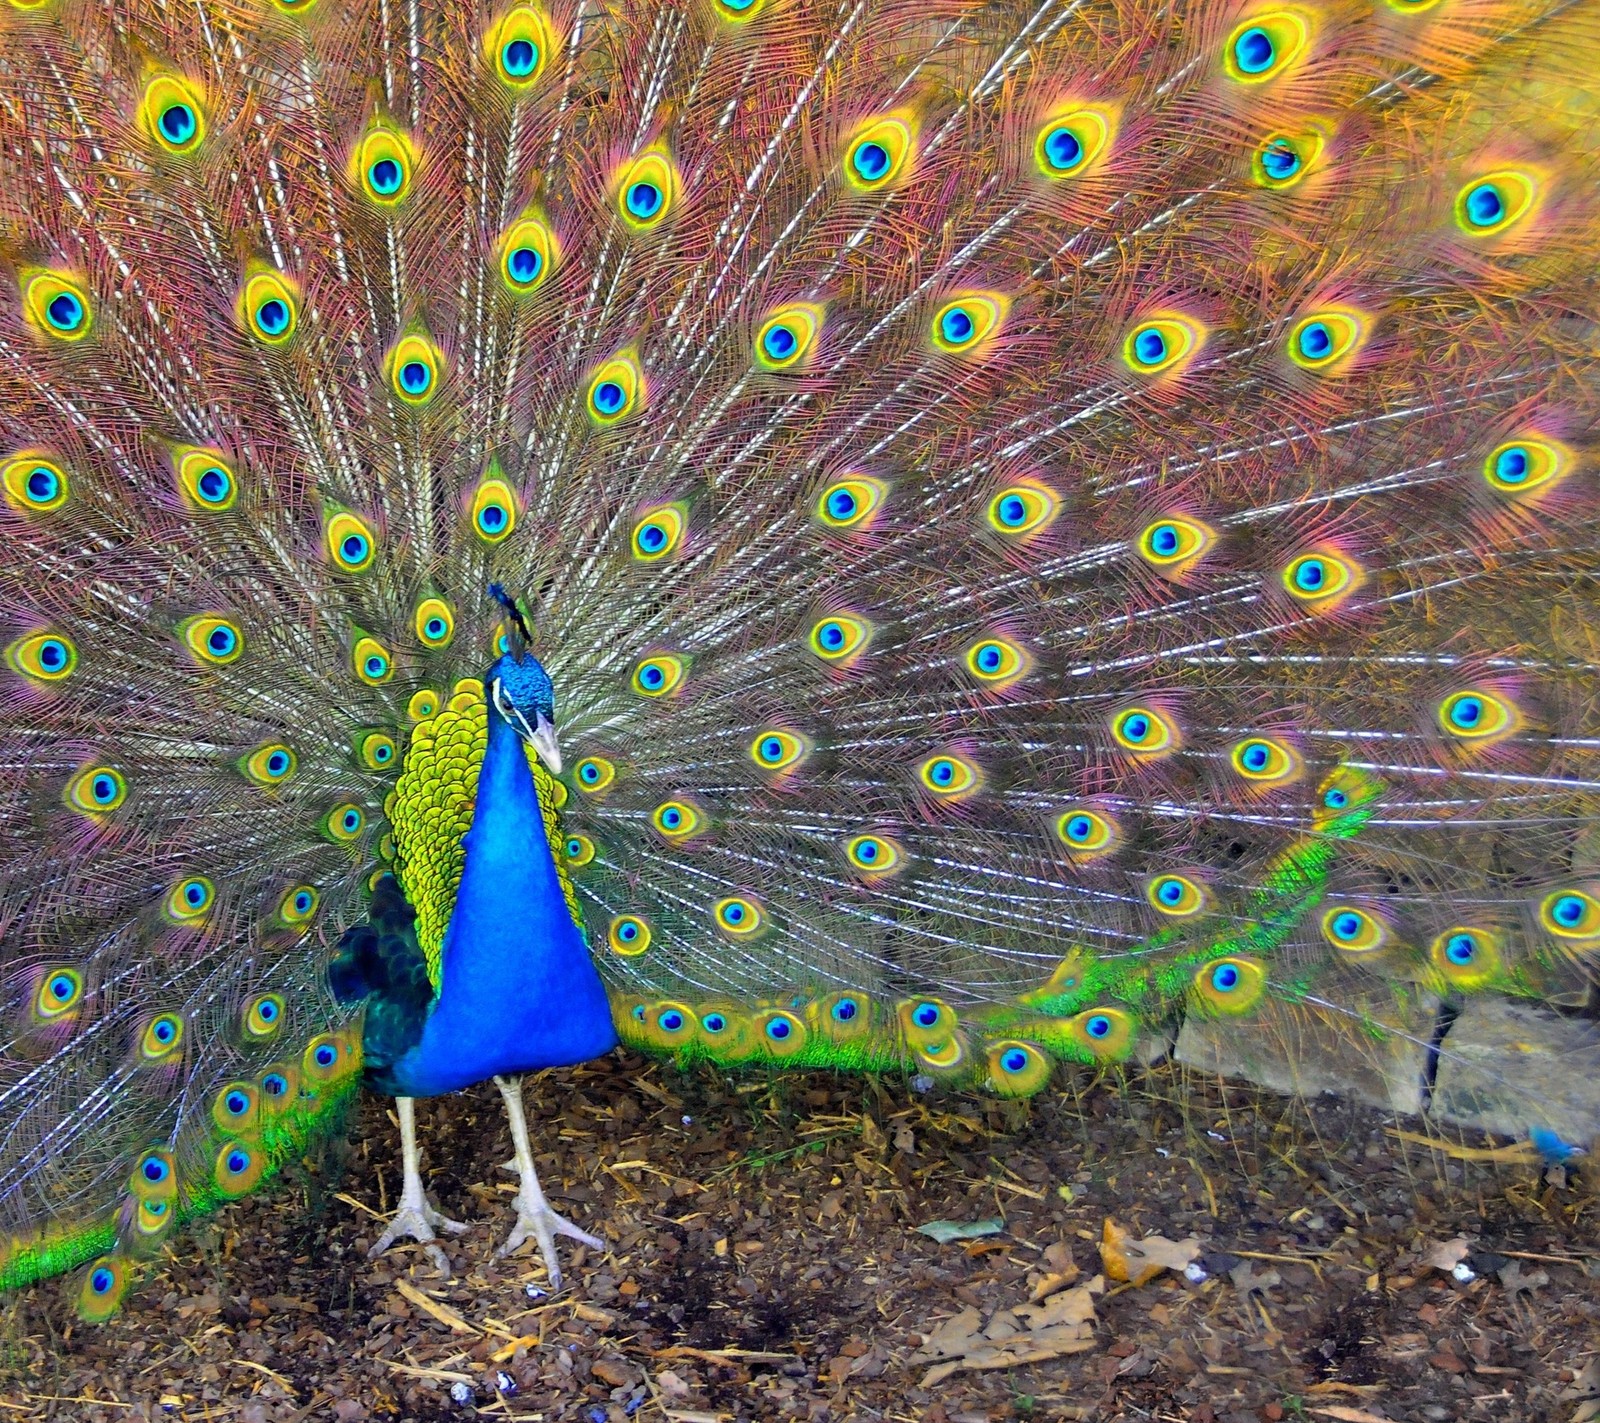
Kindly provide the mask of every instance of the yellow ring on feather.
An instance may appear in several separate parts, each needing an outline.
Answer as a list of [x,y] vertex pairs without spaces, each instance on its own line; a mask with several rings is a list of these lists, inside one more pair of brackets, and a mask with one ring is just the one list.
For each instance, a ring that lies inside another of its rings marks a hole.
[[1498,235],[1526,218],[1534,208],[1538,194],[1538,187],[1534,176],[1521,170],[1507,168],[1494,171],[1468,182],[1458,192],[1453,203],[1453,213],[1457,228],[1470,238],[1483,238]]
[[1176,873],[1164,873],[1152,877],[1146,882],[1145,897],[1150,907],[1164,916],[1177,919],[1191,918],[1204,912],[1209,906],[1210,897],[1205,885],[1185,875]]
[[1556,890],[1544,897],[1539,908],[1540,925],[1549,933],[1566,942],[1579,943],[1600,939],[1600,898],[1582,887]]
[[73,1013],[82,1001],[86,989],[83,973],[69,966],[59,965],[42,970],[32,1004],[32,1014],[35,1021],[44,1024],[64,1019]]
[[1362,585],[1365,579],[1364,569],[1352,559],[1330,546],[1323,545],[1295,557],[1284,567],[1280,576],[1284,590],[1299,603],[1314,612],[1321,613],[1334,610]]
[[1054,522],[1061,509],[1061,501],[1053,490],[1038,481],[1017,481],[1001,489],[989,501],[986,512],[988,526],[994,532],[1009,537],[1024,538],[1040,532]]
[[713,907],[713,918],[717,928],[736,939],[749,939],[760,933],[766,926],[766,916],[760,905],[747,896],[735,895],[718,900]]
[[1340,366],[1360,348],[1369,332],[1370,318],[1353,308],[1329,307],[1312,312],[1296,321],[1291,330],[1287,347],[1290,360],[1299,368],[1315,372],[1329,372]]
[[681,190],[681,179],[676,165],[664,147],[655,146],[620,165],[613,178],[616,209],[624,224],[633,232],[647,232],[660,225],[677,207]]
[[113,812],[125,803],[128,792],[128,783],[122,773],[109,765],[97,764],[84,768],[69,781],[64,794],[65,804],[79,813],[95,819]]
[[1143,529],[1136,540],[1136,551],[1142,559],[1163,575],[1170,576],[1180,575],[1192,568],[1215,543],[1216,537],[1214,530],[1198,520],[1172,514],[1155,519]]
[[365,769],[378,772],[392,771],[399,768],[399,748],[394,736],[385,730],[376,729],[362,732],[357,738],[356,749],[358,758]]
[[356,840],[366,828],[367,816],[363,808],[353,802],[345,802],[335,806],[327,812],[322,821],[322,829],[325,836],[336,844],[347,844]]
[[823,306],[813,303],[796,302],[775,308],[765,317],[756,333],[754,345],[756,363],[762,369],[772,372],[781,372],[803,368],[814,351],[820,337],[825,313]]
[[105,1255],[93,1262],[86,1272],[77,1296],[77,1312],[84,1321],[90,1323],[104,1323],[116,1314],[131,1283],[130,1267],[126,1261],[117,1256]]
[[580,869],[593,862],[597,854],[597,848],[594,841],[588,836],[573,832],[566,836],[563,843],[563,853],[566,864],[573,869]]
[[409,136],[388,124],[374,124],[362,138],[351,160],[351,175],[356,185],[368,200],[384,208],[393,208],[404,202],[411,191],[418,161],[416,150]]
[[139,1057],[145,1065],[157,1065],[170,1060],[180,1052],[185,1032],[184,1020],[178,1013],[166,1012],[153,1017],[145,1026],[139,1038]]
[[947,300],[937,309],[931,322],[930,337],[934,349],[945,354],[965,357],[982,355],[993,338],[999,333],[1010,307],[1010,298],[997,290],[974,290],[959,293]]
[[808,1015],[814,1032],[836,1043],[854,1042],[873,1033],[877,1014],[872,999],[865,993],[847,990],[831,994],[808,1005]]
[[588,756],[579,761],[574,768],[574,774],[580,790],[590,794],[596,794],[605,790],[613,783],[616,777],[616,767],[611,761],[599,756]]
[[501,238],[498,250],[498,272],[505,287],[515,298],[530,295],[545,285],[561,258],[561,248],[555,233],[541,214],[530,211],[510,227]]
[[154,1147],[145,1152],[135,1164],[128,1182],[128,1192],[139,1200],[172,1200],[177,1196],[178,1178],[176,1161],[172,1152],[166,1148]]
[[47,269],[25,267],[20,274],[21,292],[26,320],[40,333],[54,340],[77,342],[88,336],[94,324],[94,312],[87,289],[71,275]]
[[1030,669],[1031,661],[1025,649],[1005,637],[995,634],[982,639],[967,649],[965,663],[968,673],[982,685],[999,690],[1009,687],[1025,676]]
[[54,512],[66,503],[70,495],[71,482],[65,467],[56,460],[38,452],[25,450],[20,452],[0,466],[0,481],[8,504],[20,513],[34,515]]
[[1516,500],[1526,499],[1538,495],[1566,478],[1574,466],[1573,453],[1568,447],[1548,438],[1529,432],[1496,446],[1485,459],[1483,476],[1488,486],[1495,494]]
[[352,667],[358,679],[370,686],[378,686],[390,680],[394,673],[393,659],[386,648],[371,636],[362,636],[356,642],[352,650]]
[[845,853],[851,867],[871,884],[897,873],[904,867],[906,858],[903,847],[890,836],[880,833],[863,833],[852,837],[845,843]]
[[1034,1095],[1048,1085],[1053,1069],[1052,1061],[1036,1045],[1015,1039],[1003,1039],[989,1045],[987,1053],[988,1083],[991,1090],[1004,1097],[1021,1098]]
[[1123,362],[1133,374],[1147,377],[1172,373],[1192,360],[1203,347],[1207,334],[1205,326],[1177,312],[1163,312],[1146,317],[1125,337],[1122,348]]
[[1115,135],[1117,120],[1115,110],[1100,104],[1072,104],[1048,116],[1037,131],[1033,147],[1034,162],[1039,174],[1051,181],[1079,179],[1098,169]]
[[983,786],[982,772],[975,763],[951,751],[942,751],[926,759],[918,768],[918,778],[924,789],[942,801],[959,802],[977,793]]
[[646,563],[659,561],[675,553],[681,544],[687,527],[686,510],[681,504],[665,504],[645,511],[634,524],[630,536],[630,551],[636,560]]
[[300,1069],[292,1064],[276,1063],[265,1068],[258,1079],[258,1084],[263,1112],[268,1118],[279,1116],[286,1112],[298,1102],[300,1093]]
[[223,1144],[214,1159],[212,1181],[217,1193],[231,1200],[242,1197],[259,1183],[266,1166],[266,1154],[260,1147],[243,1141],[231,1141]]
[[217,449],[202,447],[184,447],[174,452],[175,471],[180,491],[187,506],[198,511],[210,513],[225,512],[237,504],[238,484],[233,466]]
[[242,1016],[242,1029],[245,1036],[253,1041],[262,1042],[271,1040],[282,1028],[286,1011],[285,1000],[281,994],[269,992],[256,995],[246,1002]]
[[1195,974],[1192,983],[1193,992],[1212,1012],[1232,1016],[1248,1013],[1257,1006],[1266,991],[1267,977],[1264,966],[1252,959],[1237,955],[1231,955],[1211,960],[1200,967]]
[[639,661],[630,677],[630,685],[633,691],[639,695],[654,698],[665,697],[675,692],[684,679],[686,669],[684,660],[672,653],[657,653]]
[[204,918],[214,905],[215,891],[213,884],[207,877],[197,875],[183,879],[169,891],[164,904],[165,915],[170,921],[180,924],[192,924]]
[[1075,863],[1087,864],[1112,853],[1120,846],[1123,836],[1120,824],[1109,814],[1087,806],[1076,806],[1062,813],[1057,821],[1057,835]]
[[879,191],[892,185],[907,174],[916,157],[916,133],[908,111],[898,111],[867,120],[856,127],[845,141],[842,172],[848,186],[858,192],[869,193]]
[[827,662],[840,665],[846,664],[855,658],[866,646],[872,634],[872,624],[863,617],[843,612],[836,612],[819,619],[810,630],[807,641],[808,648],[813,654]]
[[1134,1037],[1134,1022],[1125,1011],[1112,1007],[1095,1007],[1080,1012],[1067,1020],[1065,1027],[1073,1043],[1092,1059],[1103,1061],[1119,1060],[1126,1057],[1131,1050]]
[[653,936],[651,929],[645,920],[635,915],[621,915],[613,918],[608,928],[608,944],[613,953],[626,957],[638,957],[649,950]]
[[314,916],[320,897],[315,887],[308,885],[298,885],[286,890],[279,902],[277,916],[284,925],[292,927],[308,922]]
[[1137,759],[1150,760],[1161,758],[1176,750],[1182,744],[1177,724],[1161,712],[1147,705],[1136,705],[1115,713],[1110,722],[1111,734],[1117,746]]
[[1498,936],[1486,928],[1462,925],[1448,929],[1433,940],[1429,952],[1430,962],[1451,989],[1471,991],[1484,987],[1500,978],[1504,968],[1502,952]]
[[342,511],[331,515],[325,524],[324,543],[328,556],[334,568],[342,572],[355,573],[365,572],[373,565],[377,551],[377,539],[368,524],[352,512]]
[[1522,730],[1524,719],[1513,701],[1486,688],[1474,686],[1452,693],[1441,700],[1436,710],[1436,721],[1441,730],[1456,740],[1471,746],[1492,745]]
[[904,1039],[913,1049],[943,1042],[956,1034],[960,1027],[959,1016],[951,1006],[939,998],[930,995],[902,1000],[896,1004],[896,1014]]
[[147,85],[139,107],[139,121],[146,134],[162,152],[173,155],[186,155],[195,151],[206,138],[206,123],[204,107],[197,90],[182,75],[167,73],[154,76]]
[[453,640],[455,629],[453,613],[449,606],[443,599],[431,597],[419,602],[413,615],[413,629],[420,643],[429,650],[439,650],[448,647]]
[[47,684],[61,681],[71,675],[78,663],[78,651],[74,642],[63,634],[40,630],[26,634],[11,643],[5,650],[5,660],[13,670],[30,679]]
[[240,294],[237,309],[241,323],[254,338],[270,346],[282,346],[292,340],[298,326],[299,290],[278,273],[265,268],[256,270],[248,276]]
[[527,4],[518,4],[509,10],[485,32],[484,53],[500,82],[514,92],[526,91],[536,84],[545,71],[557,45],[549,18],[542,8]]
[[681,843],[693,837],[706,828],[705,816],[691,803],[681,799],[673,799],[662,803],[651,813],[651,825],[660,835],[671,843]]
[[1379,917],[1355,905],[1338,903],[1328,907],[1320,918],[1320,930],[1325,941],[1341,954],[1357,957],[1373,955],[1385,949],[1391,941],[1390,927]]
[[760,770],[771,773],[786,773],[798,765],[806,756],[810,748],[806,739],[795,733],[780,727],[770,727],[757,734],[749,749],[750,757]]
[[243,1081],[235,1081],[224,1086],[213,1100],[211,1112],[213,1121],[223,1132],[238,1133],[253,1133],[257,1127],[259,1114],[259,1094],[254,1084]]
[[309,1042],[302,1055],[301,1071],[307,1084],[328,1084],[339,1080],[360,1068],[360,1055],[346,1034],[337,1032],[319,1034]]
[[1288,8],[1257,13],[1240,22],[1229,35],[1224,51],[1224,71],[1234,82],[1247,85],[1262,84],[1279,77],[1298,63],[1310,43],[1311,27],[1309,16],[1301,11]]
[[692,1007],[682,1002],[665,1001],[649,1005],[645,1009],[642,1026],[646,1039],[655,1046],[669,1050],[685,1047],[695,1042],[698,1036],[699,1020]]
[[221,614],[201,614],[183,620],[178,627],[180,637],[191,653],[201,662],[214,666],[227,666],[238,660],[243,654],[245,643],[242,629],[237,622]]
[[826,528],[837,531],[858,530],[870,527],[887,496],[889,486],[883,481],[863,473],[852,473],[835,480],[822,489],[815,505],[817,518]]
[[596,368],[590,376],[586,390],[585,405],[591,423],[600,428],[607,428],[625,420],[643,408],[648,397],[648,386],[636,353],[629,349],[621,352]]
[[1284,785],[1298,779],[1305,767],[1297,751],[1287,743],[1272,737],[1258,735],[1241,740],[1232,747],[1229,754],[1230,764],[1235,773],[1253,785],[1263,787]]
[[805,1022],[797,1015],[784,1009],[770,1008],[757,1011],[752,1017],[757,1037],[765,1054],[781,1060],[792,1057],[803,1051],[810,1036]]
[[410,335],[401,339],[390,352],[386,360],[391,390],[406,405],[419,409],[429,403],[438,395],[444,377],[445,365],[443,354],[437,345],[424,335]]
[[469,512],[473,531],[480,540],[491,545],[503,542],[515,528],[518,512],[517,500],[509,484],[494,472],[490,471],[482,481],[475,492]]
[[412,722],[421,722],[429,720],[438,713],[440,703],[439,694],[432,689],[424,688],[412,694],[407,706],[407,715]]
[[953,1032],[948,1038],[912,1046],[913,1055],[920,1066],[933,1072],[943,1074],[950,1074],[965,1066],[968,1054],[964,1036],[959,1032]]

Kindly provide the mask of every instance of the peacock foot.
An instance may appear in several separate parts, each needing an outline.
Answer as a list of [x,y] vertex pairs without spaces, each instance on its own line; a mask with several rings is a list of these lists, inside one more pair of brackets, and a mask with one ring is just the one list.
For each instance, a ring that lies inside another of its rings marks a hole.
[[426,1255],[442,1278],[449,1278],[452,1272],[448,1259],[437,1240],[436,1230],[459,1235],[468,1229],[466,1224],[447,1218],[419,1193],[418,1200],[408,1201],[403,1199],[379,1240],[368,1252],[368,1259],[376,1258],[401,1239],[413,1239],[422,1244]]
[[[534,1197],[531,1201],[521,1189],[513,1201],[517,1212],[517,1221],[509,1236],[496,1252],[496,1258],[503,1258],[512,1254],[530,1239],[536,1240],[553,1290],[561,1289],[562,1277],[555,1242],[556,1236],[565,1236],[600,1252],[607,1248],[604,1241],[586,1232],[553,1210],[545,1199],[535,1180]],[[508,1170],[519,1170],[518,1163],[514,1161],[505,1164]]]

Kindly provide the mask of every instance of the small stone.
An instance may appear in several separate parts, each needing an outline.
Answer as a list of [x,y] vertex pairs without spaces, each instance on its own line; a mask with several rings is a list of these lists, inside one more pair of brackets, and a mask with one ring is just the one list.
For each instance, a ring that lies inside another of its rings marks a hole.
[[458,1380],[452,1384],[449,1392],[451,1400],[457,1405],[463,1407],[469,1406],[474,1402],[475,1396],[473,1388],[468,1384]]

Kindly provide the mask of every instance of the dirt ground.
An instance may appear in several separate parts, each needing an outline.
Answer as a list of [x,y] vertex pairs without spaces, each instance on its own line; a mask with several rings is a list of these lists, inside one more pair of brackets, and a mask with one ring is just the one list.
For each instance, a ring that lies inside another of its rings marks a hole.
[[[508,1131],[494,1087],[418,1105],[425,1171],[439,1206],[473,1228],[447,1244],[455,1276],[440,1281],[416,1246],[364,1258],[398,1186],[397,1137],[387,1100],[365,1096],[347,1148],[176,1242],[109,1326],[77,1323],[58,1281],[0,1301],[0,1418],[240,1423],[513,1418],[590,1423],[880,1419],[946,1423],[1015,1419],[1187,1420],[1193,1423],[1600,1419],[1600,1165],[1554,1181],[1536,1164],[1462,1158],[1394,1135],[1386,1118],[1332,1101],[1303,1104],[1161,1068],[1126,1076],[1058,1075],[1059,1089],[1019,1105],[890,1082],[811,1076],[732,1080],[709,1070],[691,1074],[621,1055],[528,1083],[529,1114],[542,1177],[555,1206],[611,1243],[604,1256],[563,1245],[568,1287],[552,1297],[536,1258],[492,1259],[512,1221]],[[1178,1242],[1171,1268],[1142,1283],[1101,1281],[1107,1218],[1117,1232]],[[937,1220],[996,1232],[942,1244],[914,1228]]]

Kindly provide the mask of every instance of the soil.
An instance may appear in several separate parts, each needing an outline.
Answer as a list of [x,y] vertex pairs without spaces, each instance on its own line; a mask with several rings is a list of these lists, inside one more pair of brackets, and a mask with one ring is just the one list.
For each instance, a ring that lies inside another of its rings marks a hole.
[[[1059,1074],[1057,1088],[1028,1103],[1003,1103],[916,1083],[809,1076],[732,1079],[619,1054],[596,1065],[528,1080],[526,1096],[541,1176],[554,1206],[611,1244],[604,1255],[562,1242],[567,1287],[552,1296],[536,1254],[493,1259],[512,1223],[509,1133],[494,1086],[418,1105],[425,1174],[440,1209],[473,1227],[446,1242],[454,1276],[440,1280],[416,1245],[365,1258],[398,1188],[397,1136],[388,1100],[365,1096],[348,1138],[273,1190],[227,1209],[154,1260],[121,1315],[102,1327],[77,1322],[60,1281],[0,1300],[0,1419],[302,1423],[493,1418],[604,1423],[779,1419],[962,1422],[1011,1419],[1245,1420],[1586,1420],[1600,1415],[1600,1166],[1544,1169],[1484,1143],[1405,1140],[1389,1118],[1332,1099],[1296,1102],[1162,1067],[1123,1075]],[[1093,1310],[1074,1344],[1034,1363],[959,1372],[931,1382],[925,1341],[941,1323],[970,1309],[996,1338],[1017,1326],[1013,1308],[1072,1290]],[[1107,1218],[1134,1237],[1198,1238],[1188,1273],[1166,1270],[1144,1283],[1097,1282]],[[942,1244],[915,1229],[932,1221],[983,1222],[992,1233]]]

